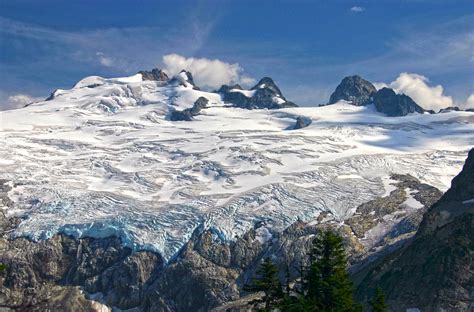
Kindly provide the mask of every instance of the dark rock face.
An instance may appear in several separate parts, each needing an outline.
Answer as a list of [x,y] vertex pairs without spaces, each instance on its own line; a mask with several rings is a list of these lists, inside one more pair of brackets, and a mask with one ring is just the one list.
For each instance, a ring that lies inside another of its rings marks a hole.
[[171,79],[169,81],[170,84],[173,84],[185,86],[191,85],[192,86],[194,90],[200,90],[200,89],[195,83],[193,77],[191,73],[183,69],[178,75],[176,75]]
[[[122,246],[120,239],[114,237],[99,239],[86,238],[78,240],[62,235],[58,235],[48,240],[35,243],[25,239],[17,239],[10,242],[0,239],[0,262],[7,266],[6,275],[2,278],[3,286],[0,293],[8,298],[7,302],[9,306],[27,306],[44,300],[41,295],[48,292],[53,285],[81,285],[88,293],[94,293],[100,291],[104,294],[105,301],[123,309],[131,308],[137,305],[142,301],[147,280],[163,267],[163,261],[158,255],[148,252],[132,253],[132,249]],[[35,289],[32,293],[28,289]]]
[[282,96],[282,94],[280,90],[276,84],[274,82],[272,78],[268,77],[263,77],[253,88],[252,86],[251,90],[266,89],[270,90],[273,94]]
[[451,187],[442,197],[439,202],[432,206],[428,212],[424,217],[423,221],[420,226],[420,231],[416,234],[419,236],[431,233],[437,229],[452,221],[456,216],[460,216],[466,213],[474,213],[474,149],[471,149],[462,170],[451,182]]
[[382,287],[386,295],[387,302],[393,311],[404,311],[408,308],[418,308],[422,311],[468,311],[472,306],[472,292],[474,288],[474,202],[469,201],[474,198],[474,148],[469,154],[463,169],[459,175],[453,179],[451,188],[427,212],[413,241],[401,249],[380,260],[364,273],[364,277],[357,289],[357,296],[362,300],[368,300],[377,286]]
[[192,74],[191,72],[184,70],[183,70],[179,73],[183,73],[187,76],[186,77],[187,82],[192,83],[190,84],[195,85]]
[[237,91],[230,91],[233,90],[243,90],[241,86],[239,85],[234,85],[232,86],[224,85],[216,92],[221,94],[224,102],[231,103],[235,106],[237,107],[246,108],[248,104],[249,100],[249,98],[242,93]]
[[439,111],[439,113],[445,113],[455,111],[461,111],[461,109],[459,107],[455,106],[449,106],[451,107],[444,108]]
[[474,198],[474,149],[471,149],[468,154],[468,156],[463,167],[462,171],[452,180],[451,184],[451,188],[446,192],[442,198],[443,201],[451,200],[464,201],[469,200]]
[[175,121],[190,121],[194,118],[192,117],[199,115],[199,114],[201,110],[206,108],[208,103],[208,99],[204,97],[199,97],[194,103],[192,108],[189,108],[182,111],[172,111],[170,116],[170,120]]
[[304,128],[310,125],[312,121],[311,120],[311,119],[299,116],[298,116],[296,120],[296,121],[295,125],[293,129],[295,130]]
[[383,88],[377,92],[376,88],[370,82],[358,76],[350,76],[344,78],[331,96],[328,104],[333,104],[341,100],[348,101],[357,106],[361,106],[374,103],[378,112],[384,113],[385,115],[393,117],[398,116],[406,116],[407,114],[416,112],[421,113],[426,112],[408,96],[396,94],[391,88]]
[[329,104],[335,103],[341,100],[350,101],[353,105],[360,106],[371,104],[372,100],[371,98],[374,93],[377,92],[376,88],[368,81],[356,75],[354,76],[345,77],[337,87],[333,94],[330,96]]
[[272,79],[268,77],[263,77],[253,88],[252,86],[251,91],[254,91],[251,97],[246,96],[244,93],[231,90],[242,90],[242,88],[238,85],[231,86],[223,85],[217,92],[221,94],[224,101],[232,104],[236,107],[248,109],[275,109],[289,107],[296,107],[297,105],[291,102],[287,101]]
[[396,94],[392,89],[388,88],[383,88],[377,92],[373,96],[373,100],[375,104],[377,111],[381,112],[389,116],[395,117],[396,116],[406,116],[407,114],[416,112],[421,113],[425,111],[418,105],[409,97],[405,95],[401,94]]
[[139,71],[139,75],[140,73],[142,76],[143,81],[148,81],[146,80],[155,81],[165,81],[169,80],[169,78],[165,72],[160,69],[155,68],[151,70],[153,71]]
[[54,90],[45,100],[45,101],[49,101],[54,99],[56,96],[56,92],[57,94],[58,89]]

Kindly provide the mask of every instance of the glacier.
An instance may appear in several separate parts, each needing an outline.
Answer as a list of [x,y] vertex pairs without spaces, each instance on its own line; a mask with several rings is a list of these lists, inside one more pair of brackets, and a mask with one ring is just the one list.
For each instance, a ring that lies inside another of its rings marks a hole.
[[[57,233],[64,233],[79,237],[102,237],[115,235],[137,250],[144,249],[159,252],[166,261],[173,258],[195,231],[210,229],[222,241],[232,241],[260,223],[266,228],[259,230],[261,240],[270,239],[273,232],[282,230],[297,220],[314,222],[321,213],[330,213],[341,223],[352,215],[358,205],[391,192],[390,177],[392,173],[409,174],[444,191],[461,167],[468,151],[474,144],[474,112],[455,111],[441,114],[413,114],[403,117],[387,117],[379,113],[371,106],[354,106],[342,101],[335,104],[319,107],[296,107],[273,110],[249,110],[232,107],[223,102],[219,94],[198,90],[182,76],[173,83],[160,81],[142,81],[141,74],[129,77],[115,78],[87,77],[68,90],[56,90],[48,100],[31,104],[24,108],[0,112],[0,178],[14,181],[9,195],[15,202],[14,208],[4,209],[7,215],[20,217],[22,221],[11,235],[28,237],[34,240],[46,239]],[[206,97],[210,104],[192,121],[169,121],[170,111],[190,108],[198,97]],[[312,122],[304,129],[290,130],[299,116]]]

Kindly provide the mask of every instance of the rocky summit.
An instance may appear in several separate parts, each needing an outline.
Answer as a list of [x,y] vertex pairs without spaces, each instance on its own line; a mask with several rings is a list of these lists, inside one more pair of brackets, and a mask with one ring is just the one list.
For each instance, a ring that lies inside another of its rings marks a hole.
[[345,77],[337,87],[330,97],[329,104],[334,104],[341,100],[350,102],[354,105],[359,106],[367,105],[372,103],[372,95],[377,92],[376,88],[373,84],[359,76],[355,75],[356,76],[351,76]]
[[297,105],[291,102],[287,101],[280,90],[271,78],[267,77],[264,77],[253,87],[249,90],[244,90],[238,85],[231,86],[223,85],[218,91],[222,96],[224,101],[231,104],[236,107],[250,109],[261,109],[265,108],[270,109],[274,109],[290,107],[297,107]]
[[359,106],[374,104],[377,111],[391,117],[402,116],[412,113],[423,113],[426,111],[412,100],[409,96],[402,94],[398,94],[392,89],[385,87],[377,91],[373,84],[359,76],[350,76],[344,78],[331,96],[328,104],[333,104],[342,100],[351,103],[352,105]]
[[155,68],[150,71],[140,71],[139,74],[141,74],[144,81],[148,80],[155,81],[167,81],[169,78],[167,74],[162,70],[160,69]]

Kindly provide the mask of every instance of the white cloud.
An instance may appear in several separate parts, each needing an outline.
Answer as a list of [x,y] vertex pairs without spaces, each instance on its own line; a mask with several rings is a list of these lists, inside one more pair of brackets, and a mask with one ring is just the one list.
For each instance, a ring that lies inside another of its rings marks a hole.
[[5,101],[1,101],[0,106],[0,110],[7,110],[12,109],[21,108],[28,104],[42,100],[45,100],[42,98],[32,97],[32,96],[24,94],[17,94],[15,95],[7,96]]
[[169,54],[162,57],[162,61],[166,72],[171,75],[175,75],[184,69],[191,72],[197,85],[210,88],[217,88],[224,84],[238,83],[248,85],[255,82],[255,79],[243,75],[243,68],[238,63],[230,64],[217,59],[195,58],[189,58],[176,54]]
[[107,67],[112,67],[114,64],[113,59],[109,57],[105,56],[105,54],[101,52],[97,52],[96,54],[98,57],[99,63],[104,66]]
[[474,107],[474,93],[472,93],[467,99],[465,104],[463,106],[464,109],[473,109]]
[[443,95],[443,87],[440,85],[434,86],[430,86],[426,83],[430,82],[427,77],[421,75],[410,73],[401,73],[397,79],[390,83],[390,87],[394,89],[397,93],[402,93],[409,96],[418,104],[425,109],[431,109],[436,111],[453,105],[453,99],[449,96]]
[[365,8],[363,7],[358,6],[354,6],[350,8],[350,11],[356,13],[361,13],[365,11]]
[[387,84],[382,82],[382,83],[375,82],[374,84],[373,82],[374,87],[378,90],[379,90],[385,87],[389,87],[388,86]]

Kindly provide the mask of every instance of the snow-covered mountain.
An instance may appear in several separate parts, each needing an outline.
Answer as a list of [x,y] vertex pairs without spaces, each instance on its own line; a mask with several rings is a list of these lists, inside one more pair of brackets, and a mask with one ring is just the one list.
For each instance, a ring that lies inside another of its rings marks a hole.
[[[56,90],[48,100],[32,104],[22,109],[0,112],[0,164],[1,178],[13,181],[9,196],[16,204],[7,214],[24,218],[13,234],[38,239],[47,238],[58,232],[81,236],[105,237],[115,234],[137,249],[150,249],[158,252],[167,260],[172,259],[196,229],[210,229],[218,240],[233,240],[253,228],[259,227],[259,240],[271,239],[272,231],[279,231],[298,220],[314,222],[324,213],[341,222],[353,215],[360,204],[388,194],[393,190],[391,173],[409,174],[444,191],[449,187],[450,180],[459,172],[468,150],[474,145],[474,112],[453,111],[442,114],[413,113],[403,117],[388,117],[377,111],[374,105],[355,106],[343,101],[321,107],[297,107],[286,99],[270,78],[265,78],[249,91],[237,86],[225,86],[217,92],[203,92],[194,83],[191,74],[184,71],[171,79],[156,70],[122,78],[87,77],[68,90]],[[187,111],[191,121],[175,121],[172,114]],[[407,208],[416,209],[421,206],[413,196],[406,203]],[[305,128],[294,130],[297,120],[305,120]],[[202,97],[208,101],[201,102],[197,111],[195,102]]]

